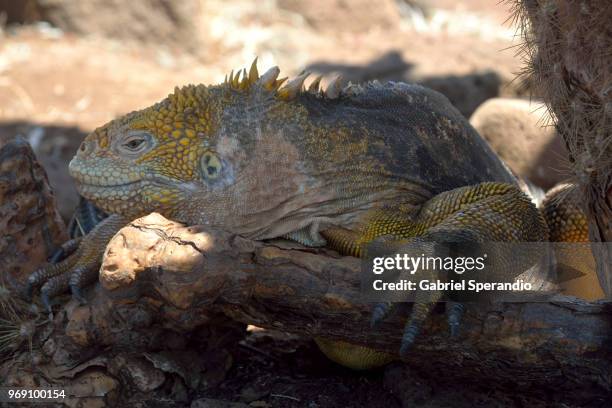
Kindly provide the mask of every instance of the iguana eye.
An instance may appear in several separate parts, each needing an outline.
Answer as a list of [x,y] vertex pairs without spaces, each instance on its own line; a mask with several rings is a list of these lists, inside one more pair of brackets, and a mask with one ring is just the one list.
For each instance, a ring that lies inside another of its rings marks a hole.
[[204,179],[213,180],[219,177],[221,173],[222,167],[221,160],[217,156],[210,152],[208,152],[203,154],[200,162],[201,166],[201,173]]
[[147,149],[151,146],[151,138],[149,134],[142,132],[138,132],[140,133],[129,134],[118,146],[119,151],[123,153],[130,154],[136,154],[141,153]]
[[145,141],[144,139],[133,139],[125,143],[125,146],[129,148],[130,149],[135,150],[142,145]]

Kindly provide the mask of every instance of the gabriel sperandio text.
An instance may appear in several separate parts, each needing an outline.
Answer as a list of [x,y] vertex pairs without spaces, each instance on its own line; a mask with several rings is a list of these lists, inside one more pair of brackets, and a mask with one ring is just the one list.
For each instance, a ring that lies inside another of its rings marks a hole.
[[[426,256],[422,254],[416,257],[406,254],[395,254],[394,256],[384,257],[377,257],[372,259],[372,272],[376,275],[380,275],[386,272],[404,272],[414,275],[418,272],[432,271],[436,272],[453,272],[459,275],[469,271],[479,272],[484,270],[487,254],[477,257],[454,257]],[[532,289],[532,284],[521,279],[511,282],[483,282],[476,279],[462,280],[448,280],[426,279],[433,277],[430,273],[413,280],[405,279],[399,279],[392,282],[386,282],[381,279],[376,279],[371,282],[374,291],[467,291],[476,293],[486,291],[528,291]]]
[[445,282],[438,280],[433,281],[427,280],[421,280],[417,282],[406,280],[401,280],[397,282],[385,282],[381,280],[374,280],[373,285],[374,290],[379,291],[414,291],[418,290],[425,291],[468,291],[476,293],[487,291],[528,291],[532,290],[532,284],[521,279],[514,282],[479,282],[475,280],[460,280],[456,281],[452,280]]

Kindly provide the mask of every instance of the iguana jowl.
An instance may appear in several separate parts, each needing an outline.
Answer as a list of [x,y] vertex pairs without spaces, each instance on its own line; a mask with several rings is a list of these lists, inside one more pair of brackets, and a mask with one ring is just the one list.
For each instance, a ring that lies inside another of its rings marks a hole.
[[[283,86],[276,67],[259,76],[255,61],[248,73],[230,74],[224,83],[216,86],[190,85],[179,89],[157,104],[114,120],[87,136],[69,167],[81,194],[111,215],[82,240],[80,247],[61,264],[40,269],[30,277],[31,286],[41,285],[44,299],[71,288],[76,295],[79,288],[96,277],[103,248],[117,230],[133,218],[155,211],[182,223],[213,225],[257,240],[286,236],[310,246],[328,245],[344,254],[360,256],[363,245],[383,235],[402,239],[414,237],[433,243],[446,236],[470,236],[482,241],[526,242],[547,240],[548,230],[542,215],[517,186],[515,179],[493,152],[444,96],[420,86],[401,83],[350,85],[342,89],[333,82],[325,92],[319,90],[318,79],[305,91],[303,74]],[[416,303],[405,329],[401,352],[407,351],[432,307],[432,302]],[[358,353],[338,353],[334,342],[319,341],[325,353],[349,366],[364,366]],[[376,312],[375,319],[384,316],[384,307]]]

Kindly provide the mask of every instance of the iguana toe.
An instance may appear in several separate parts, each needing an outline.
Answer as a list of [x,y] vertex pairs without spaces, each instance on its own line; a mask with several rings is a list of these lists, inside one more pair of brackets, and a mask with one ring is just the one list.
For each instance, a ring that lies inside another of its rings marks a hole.
[[456,337],[458,334],[461,322],[462,317],[465,310],[465,306],[461,303],[455,302],[446,302],[446,311],[448,324],[451,337]]
[[112,215],[99,223],[86,236],[73,239],[62,246],[62,252],[71,254],[60,262],[56,264],[51,264],[37,270],[28,277],[26,288],[26,294],[31,298],[36,287],[41,287],[41,300],[46,310],[51,314],[51,298],[66,292],[70,289],[74,298],[84,303],[85,299],[82,293],[82,289],[96,280],[103,252],[107,244],[115,234],[127,221],[119,215]]
[[82,292],[82,288],[80,286],[76,285],[69,285],[71,293],[73,298],[78,301],[81,305],[86,305],[87,301]]
[[[414,303],[411,315],[405,326],[401,342],[400,355],[405,356],[412,347],[421,331],[422,326],[425,320],[430,316],[431,312],[436,304],[434,300],[433,302]],[[465,307],[462,303],[454,302],[446,302],[446,311],[450,334],[451,337],[457,337]],[[395,304],[390,302],[381,302],[375,304],[372,311],[371,326],[373,328],[377,327],[393,309]]]
[[71,269],[76,260],[73,255],[58,263],[47,265],[36,270],[29,276],[26,282],[25,295],[28,299],[32,299],[33,294],[35,289],[39,287],[44,287],[46,283],[55,278],[64,274]]
[[409,319],[405,326],[400,348],[400,354],[403,358],[406,356],[416,340],[421,331],[422,326],[425,320],[428,318],[436,303],[434,302],[429,302],[425,303],[414,303],[412,311]]
[[71,274],[68,283],[68,285],[72,294],[72,297],[79,301],[82,305],[88,303],[82,293],[82,289],[93,283],[96,279],[98,275],[97,265],[90,265],[85,266],[81,266],[74,269]]
[[56,264],[60,262],[65,259],[77,250],[82,238],[83,237],[77,237],[67,241],[58,248],[49,259],[49,263]]
[[48,280],[42,285],[40,293],[41,301],[45,309],[49,315],[49,320],[53,320],[52,303],[52,298],[60,294],[65,292],[68,288],[69,274],[65,273],[60,275],[53,277]]
[[372,311],[371,323],[371,327],[374,328],[376,327],[383,321],[393,308],[393,303],[389,302],[381,302],[375,304]]

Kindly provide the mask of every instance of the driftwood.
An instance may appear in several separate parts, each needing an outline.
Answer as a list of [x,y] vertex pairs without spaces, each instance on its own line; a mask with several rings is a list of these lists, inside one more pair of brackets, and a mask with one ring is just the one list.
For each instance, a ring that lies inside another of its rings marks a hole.
[[[209,317],[220,312],[239,322],[283,330],[307,336],[349,341],[397,355],[406,311],[393,314],[376,330],[369,328],[371,305],[361,300],[359,259],[339,256],[331,251],[301,248],[287,242],[255,242],[220,231],[197,226],[185,228],[154,213],[126,226],[112,240],[106,250],[100,276],[100,282],[89,305],[70,308],[66,334],[83,347],[138,342],[138,332],[147,337],[147,327],[155,324],[185,332],[208,321]],[[406,362],[447,378],[480,379],[500,385],[543,385],[592,393],[594,388],[601,392],[612,391],[612,322],[609,304],[585,302],[574,298],[557,296],[547,303],[506,303],[468,306],[458,339],[449,338],[444,314],[435,312]]]

